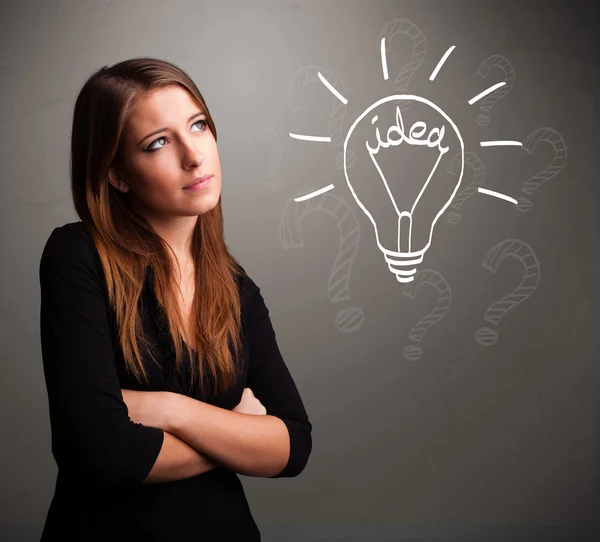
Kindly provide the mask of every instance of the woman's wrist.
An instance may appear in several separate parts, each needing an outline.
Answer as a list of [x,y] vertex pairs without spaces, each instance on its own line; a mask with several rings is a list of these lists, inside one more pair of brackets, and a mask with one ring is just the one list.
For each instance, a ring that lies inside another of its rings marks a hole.
[[[161,392],[161,410],[162,414],[160,422],[162,430],[170,433],[178,439],[181,440],[179,436],[175,434],[176,420],[180,408],[184,407],[182,399],[186,396],[177,393],[164,391],[166,392]],[[199,474],[222,466],[220,462],[214,458],[196,450],[199,460]],[[186,442],[189,447],[190,445]]]

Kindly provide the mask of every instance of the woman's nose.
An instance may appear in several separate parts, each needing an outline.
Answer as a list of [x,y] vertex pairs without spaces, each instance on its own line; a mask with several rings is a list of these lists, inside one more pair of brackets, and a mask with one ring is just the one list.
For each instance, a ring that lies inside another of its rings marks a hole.
[[196,143],[192,141],[185,141],[183,145],[183,160],[187,165],[194,164],[200,164],[204,161],[205,157],[203,153]]

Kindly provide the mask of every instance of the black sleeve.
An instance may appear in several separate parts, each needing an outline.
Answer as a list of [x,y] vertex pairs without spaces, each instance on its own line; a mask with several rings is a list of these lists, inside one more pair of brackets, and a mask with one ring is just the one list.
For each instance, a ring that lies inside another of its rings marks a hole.
[[268,415],[277,416],[287,425],[290,441],[290,457],[284,469],[270,478],[295,477],[304,470],[312,450],[311,424],[296,386],[279,350],[274,330],[260,288],[246,275],[244,279],[249,298],[249,312],[247,321],[249,340],[249,373],[248,386],[265,407]]
[[52,452],[59,469],[94,484],[106,486],[122,483],[142,483],[152,468],[163,444],[164,434],[162,430],[133,422],[129,417],[127,406],[123,399],[117,374],[108,309],[108,294],[94,259],[94,255],[83,234],[66,224],[53,230],[43,250],[39,268],[41,295],[40,322],[42,355],[48,398],[52,440]]

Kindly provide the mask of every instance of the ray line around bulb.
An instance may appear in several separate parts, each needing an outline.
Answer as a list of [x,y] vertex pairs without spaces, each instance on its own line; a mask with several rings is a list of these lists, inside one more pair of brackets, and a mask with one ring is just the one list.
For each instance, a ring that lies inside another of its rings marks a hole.
[[431,81],[433,81],[437,75],[439,71],[449,56],[455,48],[454,44],[447,50],[438,63],[436,67],[433,71],[429,79]]
[[290,137],[300,140],[312,141],[321,142],[331,142],[331,137],[325,136],[313,136],[290,133],[289,132]]
[[485,96],[489,94],[498,88],[505,85],[507,83],[503,81],[494,85],[483,91],[468,101],[469,105],[472,105],[477,101]]
[[294,198],[295,203],[296,202],[300,202],[317,196],[330,190],[334,188],[334,184],[331,184],[318,190],[300,197]]
[[518,204],[517,200],[513,198],[500,193],[479,187],[478,188],[478,192],[505,200],[515,204]]
[[383,74],[384,80],[388,80],[389,76],[388,75],[387,61],[386,57],[385,44],[385,36],[384,36],[381,41],[381,58]]
[[323,83],[340,101],[346,105],[349,101],[339,93],[325,78],[320,72],[318,72],[318,76]]
[[493,141],[481,141],[480,144],[481,147],[498,146],[522,146],[522,142],[510,140],[497,140]]

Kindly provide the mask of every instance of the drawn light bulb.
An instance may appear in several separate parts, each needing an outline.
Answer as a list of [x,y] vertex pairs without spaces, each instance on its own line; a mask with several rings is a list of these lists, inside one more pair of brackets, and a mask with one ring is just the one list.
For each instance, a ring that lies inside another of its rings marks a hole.
[[[344,174],[348,186],[356,202],[373,224],[377,244],[390,270],[400,283],[412,282],[425,253],[430,247],[435,226],[456,195],[463,178],[465,155],[463,140],[456,125],[437,105],[422,97],[409,94],[398,94],[383,98],[369,106],[354,122],[348,132],[343,144]],[[331,143],[331,136],[299,134],[289,132],[289,136],[299,140]],[[319,71],[318,77],[326,88],[346,106],[349,101]],[[467,102],[470,106],[507,84],[504,80],[480,92]],[[508,140],[479,141],[480,147],[511,146],[524,146],[520,141]],[[382,36],[380,45],[383,79],[388,80],[386,36]],[[507,195],[478,186],[476,192],[518,204],[517,200]],[[321,195],[334,187],[333,183],[308,194],[293,198],[296,203]],[[454,49],[454,44],[444,54],[429,77],[432,82]],[[407,21],[398,19],[399,28],[406,28]],[[410,29],[417,28],[408,20]]]
[[[430,247],[435,225],[458,191],[464,172],[464,144],[457,126],[437,105],[422,97],[406,94],[386,96],[369,106],[355,121],[349,130],[344,143],[344,173],[347,184],[356,202],[373,224],[377,243],[390,270],[401,283],[411,282],[425,253]],[[460,157],[460,172],[456,177],[447,171],[447,162],[458,153]],[[351,169],[347,168],[347,158],[353,152],[356,159]],[[409,112],[401,105],[405,100],[412,102]]]

